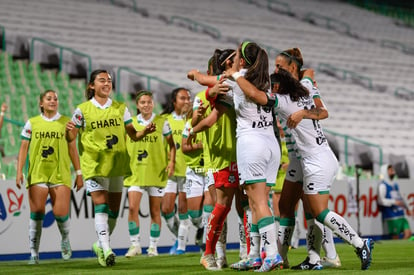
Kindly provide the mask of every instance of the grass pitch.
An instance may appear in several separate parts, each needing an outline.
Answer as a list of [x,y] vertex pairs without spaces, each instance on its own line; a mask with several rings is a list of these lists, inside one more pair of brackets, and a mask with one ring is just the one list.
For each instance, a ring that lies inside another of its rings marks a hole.
[[[43,274],[114,274],[118,275],[127,274],[202,274],[211,273],[211,271],[206,271],[199,263],[200,257],[200,253],[188,253],[180,256],[161,255],[157,257],[149,257],[142,255],[135,258],[129,259],[122,256],[117,256],[117,261],[115,266],[106,268],[101,267],[97,262],[96,258],[78,258],[72,259],[66,262],[62,260],[40,260],[40,265],[29,266],[26,261],[8,261],[0,262],[0,274],[28,274],[32,275]],[[388,240],[386,241],[376,241],[373,253],[373,261],[369,270],[363,271],[360,270],[360,260],[356,255],[352,247],[343,243],[338,243],[336,247],[342,263],[342,267],[337,269],[326,269],[319,271],[298,271],[286,269],[271,271],[276,273],[283,274],[315,273],[322,274],[378,274],[397,275],[414,274],[414,242],[402,240],[394,241]],[[306,250],[303,245],[297,249],[290,250],[289,255],[289,260],[292,266],[299,263],[306,258]],[[228,251],[228,260],[229,264],[238,260],[238,251]],[[215,272],[215,274],[228,273],[242,273],[226,268],[221,271]]]

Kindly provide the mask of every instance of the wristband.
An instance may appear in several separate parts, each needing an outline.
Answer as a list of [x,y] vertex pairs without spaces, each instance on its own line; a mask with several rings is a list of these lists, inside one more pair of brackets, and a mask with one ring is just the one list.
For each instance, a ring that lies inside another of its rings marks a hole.
[[75,172],[77,176],[78,176],[82,175],[82,171],[80,170],[76,170]]
[[192,127],[189,132],[190,137],[191,136],[194,135],[194,131]]
[[241,75],[240,72],[236,72],[232,74],[232,77],[236,82],[238,78],[242,76]]

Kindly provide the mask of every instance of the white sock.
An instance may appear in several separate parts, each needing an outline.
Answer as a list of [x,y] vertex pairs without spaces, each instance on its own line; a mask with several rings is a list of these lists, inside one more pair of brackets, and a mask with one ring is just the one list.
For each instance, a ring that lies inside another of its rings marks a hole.
[[259,220],[258,223],[258,227],[262,246],[263,246],[264,250],[266,253],[266,258],[274,258],[278,253],[277,244],[276,229],[273,216],[268,216],[270,217],[265,217]]
[[69,236],[70,226],[70,220],[68,215],[64,217],[55,217],[59,231],[62,237],[62,240],[67,240]]
[[278,236],[278,250],[280,254],[285,262],[285,264],[288,260],[287,256],[292,237],[294,231],[295,223],[295,218],[281,218],[280,221]]
[[315,264],[319,262],[320,260],[320,250],[322,239],[323,229],[323,225],[318,222],[315,219],[311,218],[307,220],[308,229],[306,235],[307,249],[309,260],[310,263]]
[[325,252],[325,255],[327,258],[334,259],[338,256],[337,255],[335,244],[334,242],[332,230],[325,226],[324,227],[324,237],[322,242],[322,246]]
[[345,219],[333,211],[326,209],[316,218],[333,231],[336,235],[340,237],[349,244],[356,248],[361,248],[364,243],[363,241]]
[[39,249],[40,241],[42,230],[43,219],[39,220],[35,220],[31,219],[29,221],[29,234],[30,248],[31,256],[38,256],[39,254]]
[[239,252],[239,257],[240,259],[244,259],[247,258],[247,249],[246,236],[244,228],[244,219],[240,217],[238,217],[239,236],[239,247],[240,245]]
[[189,229],[190,219],[189,221],[188,215],[186,219],[181,219],[180,217],[178,233],[178,239],[177,237],[178,243],[177,250],[181,250],[185,251],[186,249],[186,245]]
[[95,229],[97,233],[100,245],[104,251],[108,250],[110,248],[109,243],[109,233],[108,218],[108,214],[106,213],[95,213]]

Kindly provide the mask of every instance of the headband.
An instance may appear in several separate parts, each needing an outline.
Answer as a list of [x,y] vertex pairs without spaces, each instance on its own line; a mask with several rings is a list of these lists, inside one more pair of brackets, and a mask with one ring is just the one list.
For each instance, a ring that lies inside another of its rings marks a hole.
[[241,50],[242,55],[246,62],[250,65],[251,65],[251,63],[249,59],[245,56],[245,49],[247,46],[247,45],[251,43],[250,41],[246,41],[242,43]]
[[144,95],[148,95],[152,97],[152,92],[150,91],[144,91],[146,90],[138,92],[136,97],[136,101],[138,101],[140,97],[142,97]]
[[296,63],[299,67],[299,70],[302,66],[296,57],[291,55],[291,54],[288,53],[284,51],[282,52],[278,55],[283,55],[289,58]]

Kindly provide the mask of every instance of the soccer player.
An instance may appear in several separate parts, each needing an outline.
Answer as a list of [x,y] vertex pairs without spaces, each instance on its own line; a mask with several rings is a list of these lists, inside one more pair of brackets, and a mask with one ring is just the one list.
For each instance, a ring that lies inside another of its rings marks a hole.
[[52,90],[48,90],[41,94],[39,103],[41,115],[30,118],[26,123],[21,134],[22,139],[17,164],[16,186],[20,189],[24,181],[23,168],[25,165],[27,156],[29,155],[29,169],[27,177],[27,182],[30,210],[29,235],[31,256],[29,264],[39,264],[39,248],[45,211],[45,206],[49,194],[50,196],[54,215],[60,232],[62,237],[61,244],[61,255],[64,260],[70,259],[72,254],[69,238],[70,221],[69,215],[71,192],[71,180],[70,163],[71,161],[76,171],[75,185],[78,190],[83,187],[83,180],[75,141],[69,142],[65,140],[65,131],[66,125],[70,118],[62,115],[58,112],[59,101],[56,92]]
[[[168,179],[167,184],[162,202],[162,214],[166,221],[168,227],[176,239],[174,244],[170,251],[170,254],[181,254],[185,253],[186,243],[190,222],[188,216],[186,193],[185,184],[186,168],[187,168],[183,153],[181,149],[182,136],[182,132],[185,126],[186,116],[191,109],[191,98],[189,90],[181,87],[175,89],[171,92],[171,96],[162,114],[168,121],[171,127],[174,141],[176,146],[176,159],[174,175]],[[178,221],[175,213],[175,203],[178,192]]]
[[130,113],[125,104],[111,99],[110,95],[112,91],[112,78],[108,71],[99,69],[92,72],[85,93],[87,101],[78,105],[72,117],[72,121],[69,121],[66,127],[66,137],[69,142],[74,141],[79,133],[80,140],[79,151],[82,170],[85,179],[87,191],[92,197],[95,213],[95,229],[99,240],[93,244],[93,249],[101,266],[111,266],[115,264],[115,255],[110,246],[110,235],[114,230],[119,211],[122,194],[124,176],[132,174],[129,167],[129,158],[126,146],[126,133],[133,140],[138,140],[144,135],[144,131],[138,131],[133,127]]
[[328,144],[318,120],[320,110],[314,110],[314,103],[312,99],[309,95],[309,91],[296,79],[292,77],[290,73],[284,70],[278,70],[277,77],[279,84],[278,93],[273,96],[263,92],[258,89],[238,72],[231,71],[227,73],[234,75],[233,76],[248,98],[259,104],[267,106],[274,106],[283,120],[288,120],[289,116],[299,111],[301,116],[309,118],[300,121],[292,131],[301,157],[301,162],[303,169],[303,181],[304,201],[309,204],[312,216],[330,229],[348,243],[355,247],[357,255],[361,261],[361,269],[364,270],[368,269],[372,260],[372,252],[374,245],[373,239],[362,239],[349,224],[344,218],[328,208],[329,191],[337,172],[338,166],[337,160]]
[[148,256],[158,256],[157,245],[160,237],[161,227],[161,204],[168,177],[172,176],[174,172],[176,149],[172,135],[172,131],[168,122],[165,117],[153,113],[154,105],[152,92],[143,90],[138,92],[136,98],[137,116],[133,118],[133,125],[139,131],[143,131],[144,135],[136,143],[127,137],[127,148],[131,159],[130,164],[132,175],[126,178],[123,185],[128,188],[128,200],[129,204],[128,225],[131,245],[125,256],[128,258],[140,255],[142,251],[140,244],[139,210],[143,191],[147,191],[149,198],[149,204],[151,220],[150,235],[150,244],[147,252]]

